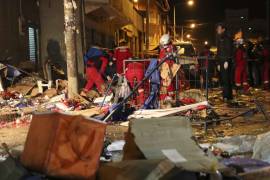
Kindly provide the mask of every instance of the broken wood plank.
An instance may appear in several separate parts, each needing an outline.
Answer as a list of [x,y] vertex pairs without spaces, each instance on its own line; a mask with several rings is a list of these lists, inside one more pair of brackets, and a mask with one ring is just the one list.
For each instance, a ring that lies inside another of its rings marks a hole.
[[207,101],[203,101],[203,102],[193,104],[179,107],[175,108],[162,109],[148,110],[142,109],[134,112],[134,114],[130,115],[129,118],[149,118],[162,117],[175,114],[181,112],[186,111],[188,110],[197,108],[199,106],[207,106],[209,105]]

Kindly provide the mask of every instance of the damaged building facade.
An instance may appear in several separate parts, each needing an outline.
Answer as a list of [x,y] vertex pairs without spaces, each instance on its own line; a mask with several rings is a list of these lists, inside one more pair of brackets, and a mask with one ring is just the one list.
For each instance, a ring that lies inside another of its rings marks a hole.
[[[0,133],[0,180],[19,180],[24,179],[47,180],[51,179],[132,180],[144,179],[151,180],[163,179],[210,180],[268,180],[270,175],[270,84],[267,78],[270,73],[269,49],[265,49],[254,56],[255,62],[264,51],[264,63],[259,65],[265,70],[265,83],[248,86],[243,76],[243,86],[235,87],[229,100],[225,95],[225,82],[230,83],[230,78],[223,80],[224,76],[230,76],[232,53],[229,53],[231,40],[225,32],[226,28],[220,25],[218,56],[211,53],[208,41],[204,41],[205,51],[199,54],[193,45],[196,36],[192,35],[189,42],[177,41],[177,23],[175,17],[174,28],[170,27],[169,16],[180,11],[176,4],[185,1],[159,0],[0,0]],[[237,30],[239,25],[239,14],[233,12],[227,19],[231,25],[231,29]],[[243,41],[242,37],[236,40],[243,62],[246,57],[242,46]],[[210,24],[197,22],[184,27],[195,30]],[[191,7],[199,1],[187,0],[184,7]],[[236,73],[245,68],[240,62],[240,69],[236,68]],[[173,41],[170,32],[173,28],[175,37]],[[186,36],[182,27],[182,40]],[[243,17],[248,16],[248,12],[244,11]],[[218,6],[210,4],[212,10]]]
[[[134,55],[141,56],[146,49],[154,49],[158,44],[159,39],[163,33],[167,32],[166,26],[167,22],[167,14],[161,8],[161,1],[152,0],[135,3],[134,1],[126,0],[84,0],[86,1],[77,0],[76,2],[79,9],[76,14],[79,26],[81,27],[77,32],[76,38],[77,58],[79,77],[83,77],[84,71],[83,55],[91,46],[98,45],[102,47],[112,49],[117,46],[122,39],[126,40]],[[0,50],[0,55],[1,59],[12,59],[10,63],[23,68],[26,66],[30,71],[41,72],[40,70],[44,70],[44,65],[48,59],[59,65],[66,73],[66,58],[64,36],[64,13],[63,0],[32,0],[28,1],[18,0],[8,1],[10,0],[2,0],[0,3],[0,41],[6,43],[1,43]],[[147,11],[147,3],[149,7],[149,11]],[[150,44],[146,45],[148,40]],[[149,26],[147,22],[149,18]]]
[[[167,22],[167,14],[166,10],[162,9],[162,1],[151,0],[147,1],[137,1],[137,2],[129,0],[105,0],[101,1],[95,0],[85,0],[85,10],[86,16],[85,20],[86,32],[86,48],[92,45],[99,44],[105,47],[112,48],[119,45],[119,42],[123,39],[127,41],[130,48],[135,55],[141,55],[144,50],[150,49],[154,49],[159,44],[159,40],[162,34],[168,32],[166,28]],[[147,48],[147,41],[151,43],[149,45]]]

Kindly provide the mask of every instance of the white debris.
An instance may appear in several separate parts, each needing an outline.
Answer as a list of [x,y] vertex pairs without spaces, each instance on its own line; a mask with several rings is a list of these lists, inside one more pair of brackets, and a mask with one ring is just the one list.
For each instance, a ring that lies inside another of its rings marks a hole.
[[141,118],[154,118],[163,117],[185,111],[192,109],[195,109],[199,107],[200,106],[207,106],[209,105],[207,101],[203,101],[203,102],[193,104],[179,107],[175,108],[159,109],[150,110],[142,109],[134,112],[134,114],[133,114],[128,117],[129,119],[134,118],[136,119]]
[[267,132],[267,133],[259,135],[258,136],[254,145],[253,150],[253,154],[252,158],[265,161],[269,163],[270,163],[270,132]]
[[51,98],[49,102],[52,103],[56,102],[60,102],[61,100],[65,99],[65,94],[62,94]]
[[120,141],[115,141],[107,147],[107,150],[111,152],[116,151],[122,151],[125,144],[125,141],[123,140],[118,140]]
[[95,99],[94,102],[96,104],[97,104],[101,105],[103,102],[104,100],[104,104],[108,104],[112,99],[113,98],[113,94],[110,95],[105,97],[100,97]]
[[227,137],[220,139],[219,138],[219,142],[215,144],[213,144],[213,146],[229,153],[239,153],[252,152],[253,148],[256,138],[256,136],[246,135],[240,135],[242,136],[237,136]]

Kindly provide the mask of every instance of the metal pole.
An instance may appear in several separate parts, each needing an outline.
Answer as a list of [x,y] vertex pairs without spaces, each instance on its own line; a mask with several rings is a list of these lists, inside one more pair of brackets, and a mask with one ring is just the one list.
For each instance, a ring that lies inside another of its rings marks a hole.
[[176,41],[176,10],[174,5],[174,41]]
[[101,105],[100,106],[100,110],[102,108],[105,102],[106,98],[108,95],[112,85],[114,81],[117,76],[117,74],[114,74],[110,84],[109,84],[105,93],[105,95]]
[[150,21],[150,0],[147,0],[147,5],[146,12],[147,10],[146,14],[147,12],[146,19],[146,50],[149,50],[149,36],[150,32],[149,34],[150,29],[149,24],[150,24],[149,19]]
[[209,77],[208,70],[209,64],[208,55],[206,58],[207,63],[206,70],[206,79],[205,77],[206,85],[206,101],[208,102],[209,95],[208,82]]
[[[176,107],[179,107],[180,105],[179,88],[180,90],[179,85],[179,80],[180,72],[179,74],[180,69],[181,68],[179,68],[176,74],[176,78],[175,79],[176,83],[175,84],[176,86],[175,91],[176,103]],[[176,63],[180,66],[180,62],[178,56],[176,59]]]
[[181,40],[183,43],[184,39],[184,27],[182,25],[181,30]]

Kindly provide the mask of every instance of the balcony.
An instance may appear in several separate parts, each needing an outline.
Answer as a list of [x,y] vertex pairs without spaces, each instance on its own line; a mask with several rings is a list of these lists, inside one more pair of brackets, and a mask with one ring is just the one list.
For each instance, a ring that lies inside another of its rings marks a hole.
[[129,24],[133,24],[138,30],[143,31],[143,19],[139,13],[134,9],[133,3],[128,0],[85,0],[85,11],[88,17],[92,17],[94,20],[103,22],[108,21],[116,23],[116,25],[121,27],[126,25]]

